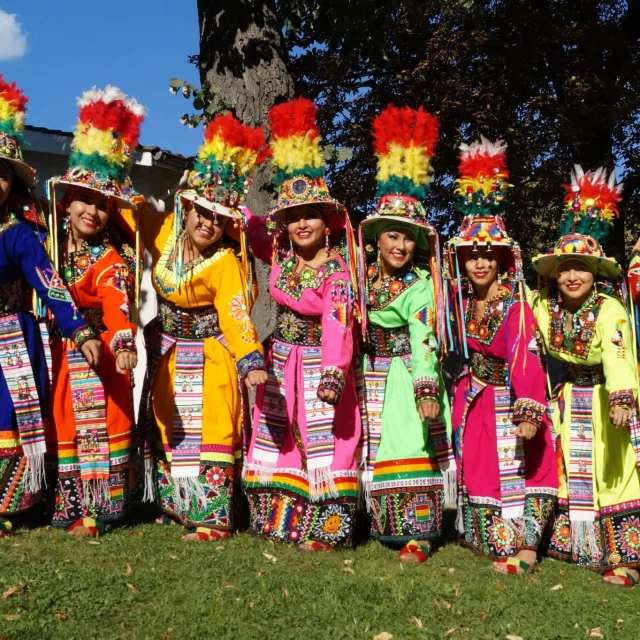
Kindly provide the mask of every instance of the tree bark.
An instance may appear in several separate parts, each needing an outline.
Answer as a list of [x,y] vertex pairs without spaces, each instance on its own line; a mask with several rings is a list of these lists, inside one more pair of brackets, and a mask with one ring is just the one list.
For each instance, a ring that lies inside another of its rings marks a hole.
[[[262,124],[269,109],[278,101],[294,97],[294,81],[288,69],[288,56],[282,41],[281,26],[273,0],[197,0],[200,31],[200,48],[199,61],[201,82],[207,81],[221,89],[221,95],[228,104],[232,105],[238,118],[245,123],[254,126]],[[268,289],[269,267],[258,261],[256,270],[260,293],[252,314],[260,339],[264,339],[274,328],[275,308]],[[265,215],[275,202],[273,196],[265,187],[269,182],[271,168],[263,166],[255,178],[247,198],[247,206],[257,215]]]

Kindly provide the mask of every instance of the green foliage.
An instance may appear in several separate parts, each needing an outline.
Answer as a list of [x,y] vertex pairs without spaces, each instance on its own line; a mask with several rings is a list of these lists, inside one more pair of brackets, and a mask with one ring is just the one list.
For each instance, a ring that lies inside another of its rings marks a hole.
[[2,559],[0,594],[15,586],[18,590],[0,601],[0,627],[3,637],[19,640],[84,640],[88,638],[176,640],[208,638],[307,640],[345,639],[370,640],[383,631],[403,640],[446,637],[452,640],[517,636],[531,640],[588,637],[591,629],[599,628],[604,638],[640,637],[640,616],[637,605],[637,591],[603,585],[599,574],[551,560],[541,562],[541,570],[532,578],[501,575],[491,569],[491,563],[450,542],[425,565],[400,565],[393,550],[371,542],[350,552],[304,554],[291,547],[273,544],[242,534],[220,543],[183,543],[180,528],[148,524],[132,528],[122,528],[97,540],[77,539],[57,530],[19,531],[13,539],[0,539]]
[[176,78],[169,79],[169,89],[172,94],[176,95],[180,94],[186,99],[191,99],[192,103],[193,109],[199,113],[192,114],[186,113],[180,118],[180,123],[193,129],[202,123],[207,124],[210,120],[218,114],[228,112],[232,107],[222,96],[221,88],[208,82],[204,82],[200,88],[183,80]]

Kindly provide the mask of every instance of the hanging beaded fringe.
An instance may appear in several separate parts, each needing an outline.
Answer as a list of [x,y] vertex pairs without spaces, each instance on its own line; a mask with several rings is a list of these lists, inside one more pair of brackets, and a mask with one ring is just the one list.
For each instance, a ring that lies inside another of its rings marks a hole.
[[27,464],[24,471],[23,478],[23,484],[25,491],[35,495],[44,487],[46,487],[45,462],[45,453],[39,453],[32,455],[27,455]]

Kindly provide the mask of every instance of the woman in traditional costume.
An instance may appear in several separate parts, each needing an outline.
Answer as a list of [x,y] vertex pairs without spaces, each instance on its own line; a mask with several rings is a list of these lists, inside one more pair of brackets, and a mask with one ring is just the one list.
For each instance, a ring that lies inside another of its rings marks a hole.
[[494,560],[493,569],[510,574],[532,573],[535,569],[538,547],[556,500],[558,481],[549,423],[547,418],[546,379],[539,352],[536,322],[524,296],[520,247],[508,235],[500,215],[509,186],[504,142],[492,143],[483,138],[478,142],[462,146],[456,192],[459,207],[465,215],[459,234],[448,243],[446,253],[447,273],[456,280],[451,317],[457,318],[459,352],[466,362],[453,387],[453,417],[458,465],[459,500],[457,525],[461,543],[477,554]]
[[[131,152],[135,150],[146,109],[114,87],[108,86],[104,91],[93,89],[84,93],[79,101],[80,111],[67,172],[63,176],[51,179],[48,185],[51,210],[60,220],[54,242],[60,272],[76,304],[102,342],[102,359],[99,367],[91,366],[70,341],[59,335],[52,335],[53,382],[53,420],[46,434],[51,470],[50,486],[54,495],[52,526],[66,529],[71,535],[95,537],[104,532],[107,526],[122,518],[127,506],[131,479],[131,458],[133,422],[131,372],[137,362],[135,339],[136,328],[130,317],[134,299],[135,279],[139,274],[132,230],[119,213],[118,207],[131,207],[131,189],[128,179]],[[56,192],[64,192],[61,202],[56,202]]]
[[[251,532],[268,538],[296,543],[302,551],[321,551],[351,545],[358,492],[358,471],[362,418],[357,398],[354,362],[354,312],[352,301],[356,285],[353,239],[346,208],[331,197],[323,175],[324,165],[318,127],[315,122],[316,106],[308,100],[299,98],[272,108],[268,115],[271,125],[275,183],[279,192],[277,204],[265,220],[248,214],[250,245],[255,256],[271,265],[270,292],[277,305],[276,328],[267,352],[268,382],[258,390],[248,457],[244,470],[244,481],[251,512]],[[267,224],[275,233],[273,241],[267,232]]]
[[[243,413],[242,385],[252,388],[266,381],[262,347],[250,318],[252,279],[246,248],[244,219],[238,209],[249,187],[250,177],[268,154],[263,130],[244,126],[231,114],[217,116],[206,128],[204,140],[186,188],[176,192],[174,214],[162,215],[144,208],[140,219],[143,243],[153,256],[152,279],[158,298],[158,320],[144,331],[149,353],[147,377],[139,420],[140,434],[145,446],[145,497],[149,499],[156,494],[164,515],[157,522],[179,522],[186,528],[185,540],[208,541],[226,538],[232,533],[234,484],[241,466]],[[241,251],[242,265],[235,255]]]
[[550,555],[601,572],[605,582],[631,587],[639,580],[640,554],[640,427],[637,416],[638,381],[630,318],[620,296],[621,266],[603,253],[600,242],[617,216],[621,185],[616,185],[614,174],[608,180],[604,169],[585,173],[576,165],[565,200],[566,210],[560,228],[562,235],[552,251],[533,258],[533,267],[549,284],[532,296],[532,306],[542,334],[548,356],[562,363],[565,377],[554,395],[553,419],[560,476],[560,492],[548,550]]
[[37,214],[33,196],[29,190],[35,182],[35,171],[22,160],[24,117],[27,98],[13,83],[6,83],[0,74],[0,536],[10,534],[12,529],[10,517],[28,510],[38,502],[45,483],[45,421],[49,414],[47,362],[37,321],[31,311],[29,290],[35,290],[41,302],[54,313],[60,330],[90,362],[98,363],[101,346],[73,303],[34,231],[25,221],[35,221]]
[[424,562],[429,555],[431,542],[441,535],[443,506],[456,507],[455,466],[451,441],[450,410],[438,359],[440,348],[437,331],[443,327],[442,302],[438,234],[428,222],[422,202],[431,179],[431,163],[438,132],[438,120],[423,110],[388,106],[373,122],[374,149],[378,160],[378,204],[375,212],[362,222],[360,228],[360,255],[370,258],[360,271],[367,273],[362,284],[364,308],[362,314],[366,338],[364,366],[368,431],[368,449],[366,479],[368,502],[372,515],[371,536],[385,543],[400,546],[398,557],[403,562]]

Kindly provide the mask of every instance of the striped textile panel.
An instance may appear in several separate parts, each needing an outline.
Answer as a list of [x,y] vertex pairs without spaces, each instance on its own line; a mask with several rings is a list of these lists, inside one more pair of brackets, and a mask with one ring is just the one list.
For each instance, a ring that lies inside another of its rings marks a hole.
[[571,433],[570,442],[568,483],[569,487],[569,505],[573,520],[575,512],[594,513],[593,464],[593,440],[592,411],[593,387],[583,387],[573,386],[571,392]]
[[333,425],[335,412],[334,407],[319,400],[317,394],[317,390],[321,377],[321,356],[322,352],[320,348],[305,348],[303,352],[302,363],[304,386],[303,397],[306,421],[306,440],[307,456],[309,460],[326,457],[332,459],[334,451]]

